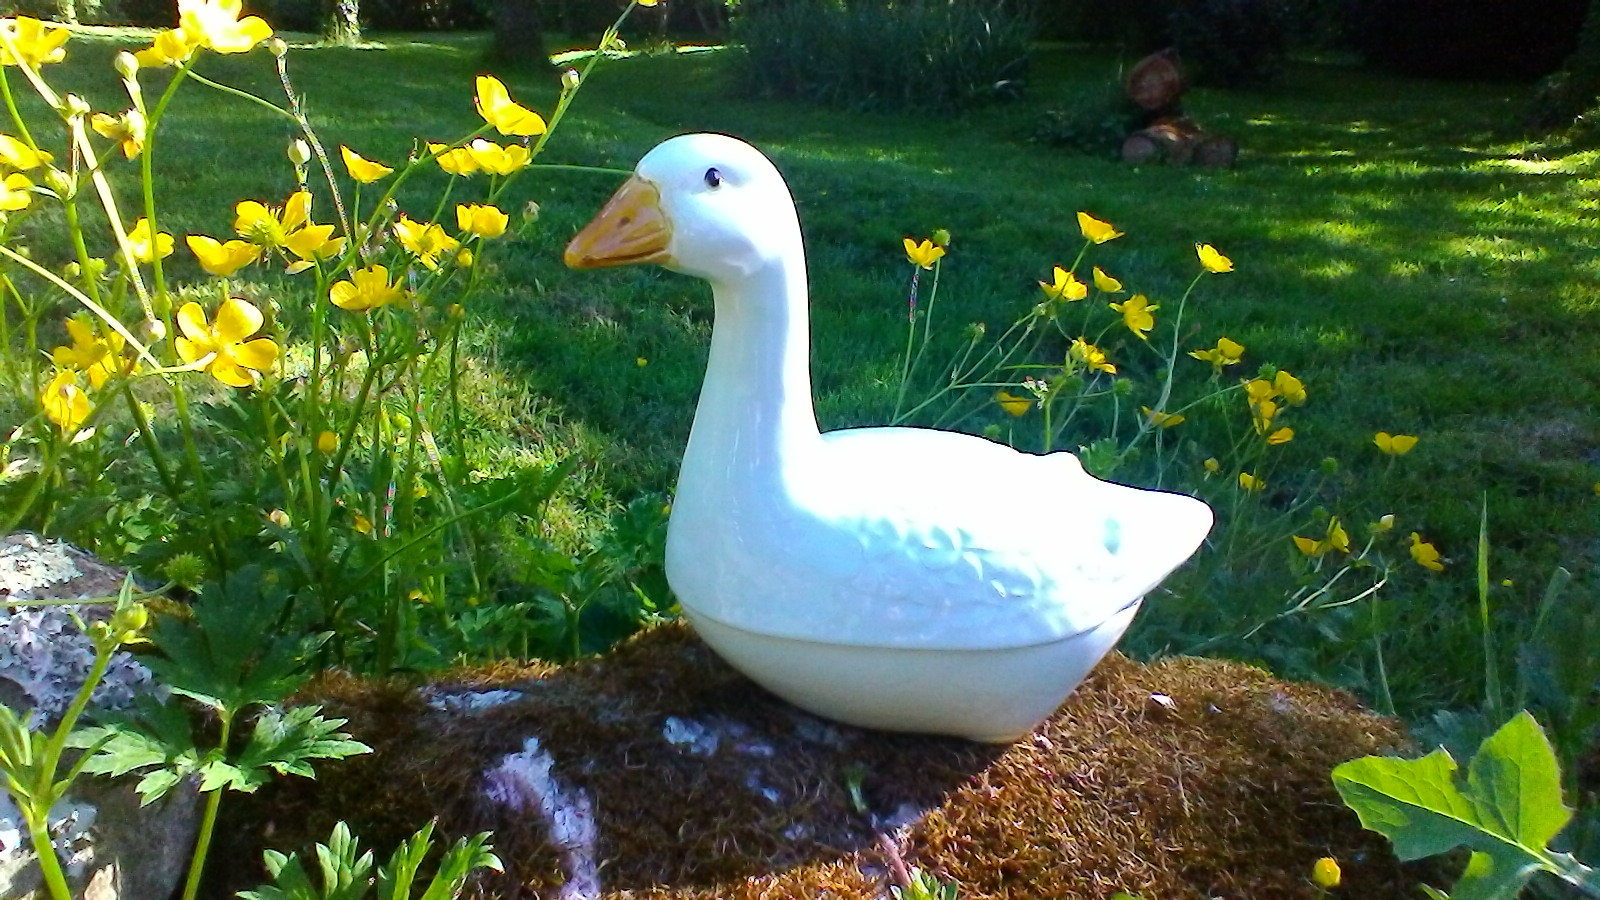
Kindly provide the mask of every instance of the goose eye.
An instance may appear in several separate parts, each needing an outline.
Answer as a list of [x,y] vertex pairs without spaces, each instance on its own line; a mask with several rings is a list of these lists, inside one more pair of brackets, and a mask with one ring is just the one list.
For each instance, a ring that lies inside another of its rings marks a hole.
[[705,171],[704,180],[707,186],[711,188],[716,188],[720,186],[722,182],[722,178],[719,172],[716,168],[710,168]]

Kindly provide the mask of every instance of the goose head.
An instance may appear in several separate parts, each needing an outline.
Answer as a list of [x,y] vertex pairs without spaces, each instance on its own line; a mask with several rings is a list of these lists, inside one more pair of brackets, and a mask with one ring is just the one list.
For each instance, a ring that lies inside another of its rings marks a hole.
[[801,256],[799,225],[788,188],[776,168],[756,148],[734,138],[717,134],[689,134],[670,139],[649,152],[637,165],[635,172],[566,248],[564,261],[573,268],[590,268],[649,262],[717,284],[736,282],[770,266]]

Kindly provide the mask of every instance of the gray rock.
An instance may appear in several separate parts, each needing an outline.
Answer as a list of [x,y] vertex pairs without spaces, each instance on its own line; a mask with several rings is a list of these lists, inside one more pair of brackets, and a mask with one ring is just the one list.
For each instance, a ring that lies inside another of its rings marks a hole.
[[[69,795],[52,810],[50,832],[75,896],[95,900],[167,900],[183,875],[197,828],[197,793],[182,789],[147,807],[141,807],[131,780],[115,782],[82,775]],[[19,713],[30,711],[41,722],[52,727],[82,685],[93,661],[93,642],[77,628],[73,613],[87,620],[103,618],[110,607],[59,605],[39,607],[0,606],[0,701]],[[115,596],[126,574],[69,545],[24,532],[0,538],[0,605],[43,600],[85,600]],[[30,900],[46,896],[27,828],[10,795],[0,791],[0,900]],[[95,707],[112,709],[127,706],[141,693],[160,691],[147,669],[128,653],[117,652],[92,699]]]

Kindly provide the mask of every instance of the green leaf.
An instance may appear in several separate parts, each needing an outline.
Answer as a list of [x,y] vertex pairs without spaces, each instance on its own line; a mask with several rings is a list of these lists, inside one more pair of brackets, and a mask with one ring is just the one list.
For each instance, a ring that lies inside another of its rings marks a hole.
[[184,779],[201,769],[201,753],[195,744],[189,718],[175,703],[162,703],[144,695],[131,713],[111,719],[107,724],[79,730],[71,737],[70,744],[80,748],[99,747],[83,763],[83,771],[115,777],[139,771],[146,772],[137,787],[143,805],[147,805],[163,796]]
[[246,780],[252,786],[240,790],[251,790],[270,779],[269,773],[315,777],[309,759],[335,759],[371,752],[371,748],[339,730],[348,720],[323,718],[318,706],[306,706],[287,709],[269,709],[258,718],[250,738],[237,761],[239,768],[249,774]]
[[1454,900],[1484,900],[1512,896],[1536,869],[1557,870],[1545,846],[1566,824],[1572,813],[1561,803],[1560,776],[1552,748],[1532,716],[1524,711],[1483,742],[1469,763],[1464,791],[1460,783],[1456,761],[1442,748],[1416,761],[1387,757],[1367,757],[1342,764],[1333,771],[1333,781],[1345,803],[1356,812],[1364,826],[1389,837],[1399,858],[1409,861],[1464,846],[1473,851],[1469,864],[1453,889]]
[[1570,821],[1573,812],[1563,804],[1560,774],[1554,751],[1540,727],[1529,713],[1522,712],[1483,743],[1469,764],[1468,785],[1481,821],[1491,824],[1493,830],[1527,847],[1544,848]]

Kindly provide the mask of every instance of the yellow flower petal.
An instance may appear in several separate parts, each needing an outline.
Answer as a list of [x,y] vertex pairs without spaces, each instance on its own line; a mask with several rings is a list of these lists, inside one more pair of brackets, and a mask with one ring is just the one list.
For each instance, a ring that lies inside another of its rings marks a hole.
[[262,326],[264,319],[261,313],[255,306],[239,298],[229,297],[219,306],[216,314],[213,335],[219,342],[230,344],[236,343],[254,334]]
[[346,146],[341,144],[340,149],[343,161],[351,177],[359,183],[366,184],[374,182],[386,176],[392,172],[394,168],[363,158]]
[[1104,243],[1122,235],[1108,222],[1098,219],[1086,212],[1080,211],[1077,215],[1078,224],[1083,235],[1086,239],[1096,244]]
[[239,365],[259,371],[267,371],[273,368],[279,355],[279,348],[273,340],[266,338],[260,338],[239,345],[233,349],[233,356]]
[[1119,293],[1123,291],[1123,284],[1117,279],[1104,272],[1100,267],[1095,266],[1092,271],[1093,281],[1097,289],[1105,293]]
[[488,75],[479,75],[476,80],[475,108],[487,123],[495,127],[502,135],[527,137],[543,134],[548,126],[539,114],[511,100],[505,86],[498,78]]
[[918,243],[909,237],[902,239],[908,261],[923,269],[931,269],[936,261],[940,259],[946,252],[944,248],[935,244],[931,239],[925,239]]
[[1039,282],[1040,287],[1049,299],[1060,301],[1071,302],[1080,300],[1087,296],[1088,288],[1073,273],[1058,266],[1054,266],[1052,270],[1052,282]]
[[1233,271],[1233,263],[1229,258],[1223,255],[1210,244],[1197,243],[1195,246],[1198,258],[1203,268],[1209,273],[1224,273]]
[[199,262],[203,270],[210,274],[222,277],[229,277],[239,269],[256,261],[260,257],[261,249],[255,245],[241,240],[230,240],[224,243],[207,235],[186,235],[186,243]]
[[461,204],[456,207],[458,229],[481,238],[494,238],[503,235],[509,223],[509,216],[495,206],[480,204]]
[[7,39],[0,43],[0,65],[13,66],[24,64],[32,68],[62,61],[65,56],[64,44],[71,34],[66,28],[26,16],[17,16],[0,19],[0,31]]
[[1238,484],[1241,489],[1251,492],[1257,492],[1263,489],[1265,482],[1251,473],[1241,472],[1238,477]]
[[1418,437],[1411,435],[1397,434],[1393,435],[1380,431],[1374,435],[1374,443],[1383,454],[1394,456],[1403,455],[1411,451],[1418,442]]
[[30,170],[52,160],[52,155],[46,151],[40,150],[36,151],[20,140],[10,135],[0,134],[0,163],[18,170]]
[[1422,540],[1420,534],[1412,531],[1410,538],[1411,542],[1409,549],[1413,560],[1419,565],[1433,572],[1440,572],[1444,570],[1444,563],[1436,547],[1431,543]]
[[1027,397],[1014,395],[1007,391],[1001,390],[996,392],[994,398],[1003,411],[1014,417],[1019,417],[1027,413],[1032,406],[1032,400]]

